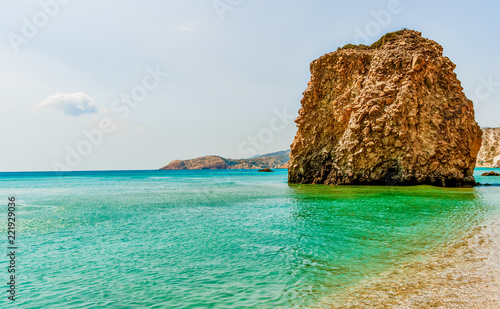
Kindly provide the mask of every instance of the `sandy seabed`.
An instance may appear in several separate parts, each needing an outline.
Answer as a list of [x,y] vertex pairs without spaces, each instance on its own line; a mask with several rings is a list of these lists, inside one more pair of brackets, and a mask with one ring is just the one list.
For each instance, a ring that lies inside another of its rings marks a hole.
[[360,284],[340,294],[329,297],[312,308],[467,308],[496,309],[500,308],[500,213],[496,220],[487,225],[476,228],[469,233],[466,237],[437,254],[423,261],[409,263],[388,273],[382,274],[376,279]]

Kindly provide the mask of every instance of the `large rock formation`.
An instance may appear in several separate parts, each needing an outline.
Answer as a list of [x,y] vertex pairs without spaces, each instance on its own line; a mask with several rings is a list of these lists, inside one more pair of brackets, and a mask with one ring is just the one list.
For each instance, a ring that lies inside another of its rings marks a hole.
[[483,140],[481,148],[478,154],[477,161],[477,167],[500,167],[500,128],[487,128],[483,130]]
[[338,184],[382,184],[395,185],[428,184],[443,186],[474,185],[473,171],[480,146],[482,133],[474,118],[473,104],[464,94],[460,82],[454,72],[455,65],[446,57],[442,56],[443,48],[436,42],[423,38],[419,32],[406,30],[387,34],[371,46],[347,46],[313,61],[310,66],[312,77],[301,101],[302,107],[296,120],[298,131],[291,148],[289,167],[289,183]]
[[287,168],[287,164],[289,159],[289,150],[272,153],[248,159],[230,159],[217,156],[206,156],[194,159],[186,160],[176,160],[161,168],[163,170],[180,170],[189,169],[193,170],[198,169],[257,169],[272,168],[276,169],[283,168]]

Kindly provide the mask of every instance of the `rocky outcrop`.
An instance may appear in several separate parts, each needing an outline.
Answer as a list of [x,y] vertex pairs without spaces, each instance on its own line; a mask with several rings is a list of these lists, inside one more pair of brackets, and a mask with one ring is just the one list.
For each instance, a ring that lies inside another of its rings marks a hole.
[[497,173],[493,171],[489,171],[491,172],[487,172],[480,175],[482,176],[500,176],[500,173]]
[[272,168],[277,169],[282,168],[286,168],[289,158],[289,150],[267,154],[253,158],[247,159],[229,159],[218,156],[207,156],[189,160],[176,160],[161,168],[163,170],[180,170],[189,169],[189,170],[206,169],[268,169]]
[[477,161],[477,167],[500,167],[500,128],[484,128],[483,131],[483,140],[481,148],[478,154]]
[[269,168],[265,168],[263,169],[258,170],[258,172],[275,172]]
[[464,94],[459,80],[453,71],[456,66],[443,53],[442,47],[436,42],[423,38],[418,31],[403,30],[385,35],[371,46],[356,46],[350,45],[323,56],[311,63],[311,79],[301,101],[302,107],[296,120],[298,131],[291,147],[289,167],[289,183],[338,184],[376,184],[399,185],[426,184],[445,186],[474,185],[473,171],[480,146],[482,133],[474,118],[473,104]]

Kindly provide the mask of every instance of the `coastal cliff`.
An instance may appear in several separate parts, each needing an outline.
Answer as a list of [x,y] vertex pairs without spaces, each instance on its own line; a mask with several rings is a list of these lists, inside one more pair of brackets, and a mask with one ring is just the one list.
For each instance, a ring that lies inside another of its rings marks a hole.
[[188,170],[211,169],[262,169],[271,168],[273,169],[288,168],[289,150],[273,153],[267,154],[253,158],[245,159],[230,159],[217,156],[206,156],[194,159],[186,160],[176,160],[161,168],[161,170],[183,170],[188,169]]
[[474,118],[473,102],[466,97],[454,71],[455,65],[448,58],[443,56],[443,49],[438,43],[422,37],[420,33],[412,30],[403,30],[387,34],[371,46],[361,46],[348,45],[313,61],[310,66],[312,76],[301,102],[302,107],[296,120],[298,131],[291,147],[289,167],[289,183],[338,184],[378,184],[397,185],[428,184],[442,186],[455,186],[474,185],[473,171],[481,144],[482,132]]
[[500,128],[484,128],[483,131],[483,141],[482,146],[478,154],[477,161],[477,167],[495,167],[500,168]]

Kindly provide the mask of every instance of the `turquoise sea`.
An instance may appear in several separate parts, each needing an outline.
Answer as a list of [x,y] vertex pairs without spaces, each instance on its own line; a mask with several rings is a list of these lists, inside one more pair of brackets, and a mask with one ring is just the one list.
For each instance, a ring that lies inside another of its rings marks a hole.
[[[315,306],[327,297],[333,301],[347,289],[406,263],[425,259],[448,247],[475,228],[500,217],[500,177],[481,177],[477,175],[489,169],[476,169],[476,181],[495,185],[472,188],[442,188],[427,186],[395,187],[287,185],[287,170],[279,170],[274,173],[259,173],[253,170],[149,171],[70,172],[59,175],[50,172],[0,173],[1,221],[1,244],[7,253],[7,198],[12,195],[17,199],[16,307],[23,308],[288,308]],[[0,278],[3,288],[0,294],[0,309],[14,305],[7,299],[8,257],[2,253]]]

